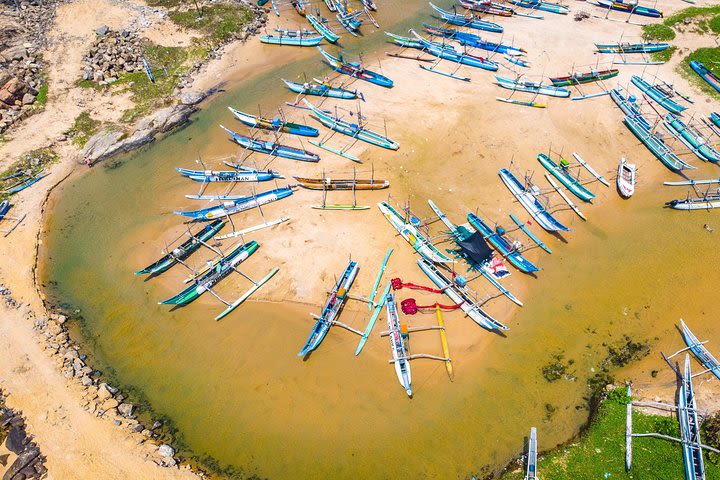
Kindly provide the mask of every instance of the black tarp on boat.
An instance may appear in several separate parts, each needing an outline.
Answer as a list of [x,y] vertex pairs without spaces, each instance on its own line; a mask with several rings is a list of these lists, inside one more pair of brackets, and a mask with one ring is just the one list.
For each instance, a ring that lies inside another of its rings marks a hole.
[[493,254],[493,250],[488,245],[480,232],[474,232],[463,240],[458,241],[457,243],[460,248],[460,252],[467,260],[472,265],[478,267],[491,258]]

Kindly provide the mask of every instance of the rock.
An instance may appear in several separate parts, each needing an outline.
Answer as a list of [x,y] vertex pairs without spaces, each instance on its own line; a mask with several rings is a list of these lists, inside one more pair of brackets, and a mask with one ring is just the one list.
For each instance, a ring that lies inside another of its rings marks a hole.
[[83,375],[81,379],[81,384],[84,386],[90,386],[93,384],[93,380],[89,377],[87,375]]
[[158,421],[155,421],[150,429],[150,430],[154,430],[161,427],[162,426],[162,422]]
[[193,91],[189,91],[183,93],[180,97],[180,102],[184,105],[195,105],[200,102],[205,98],[205,94],[199,92]]
[[[64,315],[58,315],[56,319],[57,323],[61,325],[65,323],[67,319],[68,318]],[[64,139],[64,136],[63,137]]]
[[101,383],[98,388],[98,390],[97,394],[100,401],[103,401],[112,397],[112,393],[108,390],[107,386],[105,383]]
[[144,431],[144,429],[143,425],[142,425],[138,423],[132,425],[128,428],[134,433],[139,433],[143,431]]
[[12,464],[3,475],[3,480],[14,480],[19,477],[19,475],[25,476],[19,472],[32,463],[40,454],[39,450],[35,447],[30,447],[18,456]]
[[164,444],[158,448],[158,453],[163,457],[167,458],[171,458],[175,455],[175,451],[174,450],[170,445]]
[[23,428],[19,426],[14,426],[9,432],[5,444],[6,448],[12,452],[17,454],[21,454],[25,446],[28,441],[27,436]]
[[23,45],[18,45],[13,47],[8,48],[0,52],[0,55],[9,61],[16,60],[21,60],[27,57],[28,55],[27,49]]
[[92,163],[101,159],[106,158],[120,151],[120,147],[118,142],[124,133],[120,131],[111,130],[98,133],[88,140],[84,148],[80,153],[83,159]]
[[110,30],[108,26],[106,25],[102,25],[102,26],[97,29],[96,28],[96,33],[101,36],[103,36],[107,35]]
[[122,403],[116,408],[118,408],[118,412],[122,415],[128,417],[132,415],[133,407],[133,405],[128,403]]
[[22,104],[25,105],[30,105],[34,103],[36,97],[30,93],[26,93],[22,98]]
[[114,408],[118,408],[119,402],[113,398],[109,398],[103,402],[101,406],[103,410],[108,411]]

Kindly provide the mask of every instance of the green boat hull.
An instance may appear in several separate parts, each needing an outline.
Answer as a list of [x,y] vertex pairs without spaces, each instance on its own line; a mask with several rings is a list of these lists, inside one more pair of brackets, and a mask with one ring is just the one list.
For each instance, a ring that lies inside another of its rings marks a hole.
[[595,195],[579,183],[578,180],[569,175],[565,170],[546,155],[541,153],[542,154],[538,154],[538,160],[543,166],[550,173],[576,196],[582,200],[587,202],[591,202]]

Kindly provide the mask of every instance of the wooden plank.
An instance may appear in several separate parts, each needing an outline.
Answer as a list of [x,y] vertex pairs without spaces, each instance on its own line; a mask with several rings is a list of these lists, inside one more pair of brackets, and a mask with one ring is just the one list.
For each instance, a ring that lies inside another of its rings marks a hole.
[[553,188],[563,199],[576,214],[583,220],[587,221],[587,218],[582,213],[579,209],[565,193],[552,179],[548,174],[545,174],[545,178],[546,178]]
[[436,303],[436,314],[439,328],[441,326],[440,335],[442,346],[443,354],[447,359],[445,363],[447,372],[450,379],[452,381],[454,377],[453,366],[451,362],[447,340],[441,312],[440,308]]
[[367,341],[377,319],[385,303],[385,300],[389,292],[391,287],[391,283],[389,282],[384,290],[380,299],[375,305],[375,309],[372,314],[369,320],[365,330],[361,335],[361,338],[356,350],[355,354],[356,356],[360,354],[364,346]]

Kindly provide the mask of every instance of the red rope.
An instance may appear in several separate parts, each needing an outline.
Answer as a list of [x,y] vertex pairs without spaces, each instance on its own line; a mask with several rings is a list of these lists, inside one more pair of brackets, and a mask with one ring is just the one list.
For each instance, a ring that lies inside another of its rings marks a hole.
[[411,283],[403,283],[400,278],[392,278],[391,282],[393,290],[398,290],[404,288],[427,291],[434,293],[443,293],[443,290],[422,286]]
[[417,305],[415,298],[409,298],[401,301],[401,309],[404,314],[411,315],[418,313],[418,311],[433,309],[433,310],[437,307],[443,310],[451,311],[460,308],[462,304],[446,305],[436,303],[432,305],[424,306]]

